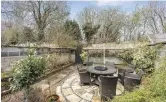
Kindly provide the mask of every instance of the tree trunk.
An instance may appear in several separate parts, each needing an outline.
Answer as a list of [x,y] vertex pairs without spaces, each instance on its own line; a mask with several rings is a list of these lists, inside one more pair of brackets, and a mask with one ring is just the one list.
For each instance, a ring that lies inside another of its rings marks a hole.
[[24,92],[24,102],[30,102],[29,99],[29,89],[25,89]]
[[40,27],[38,34],[39,41],[44,41],[44,29],[41,29]]

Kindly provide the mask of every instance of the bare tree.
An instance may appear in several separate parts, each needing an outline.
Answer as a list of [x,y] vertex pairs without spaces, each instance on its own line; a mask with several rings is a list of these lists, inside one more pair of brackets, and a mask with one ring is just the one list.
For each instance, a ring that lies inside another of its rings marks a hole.
[[[24,18],[22,19],[26,22],[23,24],[27,24],[29,21],[34,22],[35,25],[32,26],[37,26],[38,36],[39,41],[44,41],[45,37],[45,32],[46,28],[51,26],[54,23],[60,19],[61,19],[65,17],[69,14],[69,10],[66,2],[62,1],[17,1],[11,2],[11,1],[7,3],[10,4],[10,11],[5,9],[4,8],[5,13],[11,12],[13,15],[19,18]],[[61,15],[61,18],[60,17]],[[28,19],[30,20],[27,20]]]

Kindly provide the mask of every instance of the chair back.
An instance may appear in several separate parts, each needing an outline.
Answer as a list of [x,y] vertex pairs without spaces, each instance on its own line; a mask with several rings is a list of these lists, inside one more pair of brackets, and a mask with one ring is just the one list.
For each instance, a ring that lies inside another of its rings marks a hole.
[[83,69],[81,65],[78,66],[77,64],[77,68],[78,72],[86,71],[87,70]]
[[134,72],[134,69],[132,68],[127,68],[125,72],[132,73]]
[[99,77],[101,81],[100,88],[101,96],[104,97],[108,97],[112,99],[114,95],[115,97],[116,93],[116,89],[118,78],[117,76],[101,76]]
[[124,86],[125,90],[130,91],[132,91],[134,87],[140,84],[141,80],[141,79],[138,74],[126,73],[128,74],[125,74],[124,82]]
[[118,71],[118,73],[124,73],[126,70],[127,69],[119,68]]
[[80,69],[77,67],[78,72],[80,77],[80,83],[81,85],[86,83],[90,84],[91,83],[90,74],[86,69]]
[[141,68],[138,73],[138,74],[142,79],[142,77],[145,73]]
[[85,62],[85,65],[88,66],[92,66],[93,64],[93,62]]

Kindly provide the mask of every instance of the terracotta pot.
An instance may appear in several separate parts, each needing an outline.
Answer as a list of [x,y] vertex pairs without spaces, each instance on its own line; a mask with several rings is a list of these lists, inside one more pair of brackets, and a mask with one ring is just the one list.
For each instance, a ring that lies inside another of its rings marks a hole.
[[[58,95],[54,94],[52,95],[51,95],[47,97],[45,102],[56,102],[60,102],[60,97]],[[51,101],[51,100],[52,100],[53,101]]]

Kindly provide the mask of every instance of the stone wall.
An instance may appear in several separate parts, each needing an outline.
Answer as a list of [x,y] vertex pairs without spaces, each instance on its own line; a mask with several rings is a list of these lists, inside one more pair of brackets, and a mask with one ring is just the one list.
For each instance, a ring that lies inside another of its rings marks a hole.
[[16,61],[26,58],[26,56],[14,56],[10,57],[1,57],[1,72],[9,71],[11,68],[11,67],[15,61]]
[[[13,56],[9,57],[1,57],[1,72],[9,71],[12,67],[12,65],[15,64],[13,63],[22,59],[24,59],[28,56]],[[60,56],[58,60],[58,62],[64,63],[62,62],[70,61],[75,62],[75,55],[73,54],[72,53],[70,58],[70,54],[66,54],[64,53],[61,55]]]

